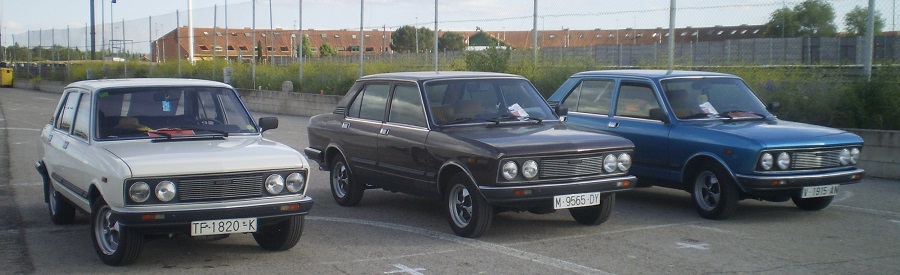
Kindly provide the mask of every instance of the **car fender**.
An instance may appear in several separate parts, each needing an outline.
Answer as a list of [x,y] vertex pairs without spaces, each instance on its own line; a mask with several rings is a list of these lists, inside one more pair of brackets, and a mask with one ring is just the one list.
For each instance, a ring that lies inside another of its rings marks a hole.
[[478,187],[478,182],[474,178],[474,176],[468,168],[460,162],[456,160],[448,160],[441,166],[437,174],[437,180],[435,181],[436,187],[442,198],[443,198],[446,185],[453,174],[453,170],[458,170],[466,175],[476,186],[475,190],[471,190],[486,200],[486,199]]
[[[320,170],[325,171],[330,171],[332,162],[334,160],[334,156],[339,155],[346,160],[346,156],[343,150],[339,144],[335,143],[330,143],[326,148],[323,159],[323,163],[327,167],[320,167]],[[350,169],[352,174],[352,168],[348,165],[348,169]]]
[[737,178],[731,167],[719,156],[708,152],[698,152],[688,158],[686,162],[683,164],[680,172],[682,189],[689,191],[691,187],[691,183],[689,178],[690,174],[697,166],[706,161],[712,161],[724,168],[727,171],[728,175],[744,193],[746,190],[737,179]]

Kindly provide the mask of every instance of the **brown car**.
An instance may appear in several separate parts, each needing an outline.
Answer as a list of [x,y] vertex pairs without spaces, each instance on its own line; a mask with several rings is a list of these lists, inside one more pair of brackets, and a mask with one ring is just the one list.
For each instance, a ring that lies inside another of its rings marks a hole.
[[310,119],[308,131],[310,146],[304,150],[308,157],[319,164],[320,169],[330,171],[330,183],[335,202],[346,207],[359,204],[365,190],[376,188],[433,198],[444,203],[450,226],[457,235],[476,238],[488,229],[495,213],[503,211],[528,211],[534,213],[548,213],[567,208],[576,221],[592,226],[608,220],[615,200],[614,192],[632,189],[637,179],[629,174],[633,144],[628,140],[614,135],[572,129],[559,119],[566,114],[566,107],[549,105],[526,78],[507,74],[464,72],[414,72],[371,75],[359,79],[331,114],[316,115]]

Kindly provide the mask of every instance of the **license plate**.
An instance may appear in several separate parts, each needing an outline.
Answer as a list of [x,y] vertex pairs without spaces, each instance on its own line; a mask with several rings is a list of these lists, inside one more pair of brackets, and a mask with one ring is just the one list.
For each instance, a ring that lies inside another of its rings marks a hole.
[[257,218],[243,218],[241,219],[227,219],[217,220],[197,221],[191,222],[191,236],[215,235],[220,234],[240,233],[257,232]]
[[809,198],[818,197],[833,196],[837,194],[838,188],[839,185],[826,185],[822,186],[803,187],[802,194],[801,198]]
[[554,209],[564,209],[597,205],[601,204],[601,192],[593,192],[591,193],[586,193],[566,195],[554,196]]

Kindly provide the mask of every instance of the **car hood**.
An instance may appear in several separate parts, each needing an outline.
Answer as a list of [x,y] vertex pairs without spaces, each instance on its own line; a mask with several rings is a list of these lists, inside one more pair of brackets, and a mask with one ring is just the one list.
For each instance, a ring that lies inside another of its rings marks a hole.
[[467,139],[493,147],[500,153],[513,156],[559,154],[589,152],[612,149],[633,149],[633,143],[627,139],[611,134],[593,131],[579,130],[560,123],[549,124],[545,122],[541,124],[526,124],[491,126],[469,126],[448,130],[447,134],[462,139]]
[[138,140],[111,142],[98,145],[122,160],[131,170],[133,177],[231,172],[268,170],[275,169],[296,169],[309,167],[301,153],[285,145],[269,140],[258,137],[236,137],[232,136],[224,139],[162,142],[152,142],[148,140]]
[[860,144],[864,141],[858,136],[843,130],[821,126],[780,120],[755,120],[757,121],[720,122],[716,123],[696,124],[695,126],[711,131],[718,132],[754,141],[766,148],[783,148],[836,145]]

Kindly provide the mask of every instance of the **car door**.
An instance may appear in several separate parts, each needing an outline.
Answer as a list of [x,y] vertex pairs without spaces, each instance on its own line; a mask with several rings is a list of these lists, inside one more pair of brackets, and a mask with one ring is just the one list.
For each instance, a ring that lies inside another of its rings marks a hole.
[[612,114],[605,128],[607,130],[618,134],[631,140],[635,146],[633,160],[632,173],[639,176],[669,178],[673,164],[668,160],[669,146],[669,136],[671,125],[660,120],[651,118],[650,112],[661,112],[661,101],[658,93],[654,90],[653,86],[649,81],[631,80],[620,80],[614,96]]
[[607,126],[610,121],[610,111],[612,107],[612,99],[616,86],[616,81],[613,79],[595,78],[583,79],[579,82],[562,102],[562,104],[568,107],[570,111],[567,116],[567,120],[570,124],[588,127],[592,129],[607,130]]
[[378,141],[385,116],[390,88],[390,83],[368,83],[363,85],[348,109],[347,114],[341,123],[341,128],[338,132],[342,149],[348,163],[356,176],[367,184],[375,184],[380,174],[377,170],[378,159]]
[[[54,124],[44,141],[47,143],[48,149],[45,149],[45,158],[51,178],[55,184],[55,188],[62,192],[68,192],[81,197],[85,197],[87,189],[83,187],[82,180],[82,174],[80,170],[81,154],[78,152],[83,152],[81,147],[72,145],[74,140],[71,136],[73,132],[76,116],[83,94],[76,89],[66,90],[64,103],[60,105],[60,109],[57,112],[54,120]],[[85,101],[89,102],[88,97],[84,95]]]
[[426,180],[434,175],[428,175],[425,168],[427,154],[425,144],[429,131],[426,120],[422,96],[416,83],[402,83],[394,86],[389,106],[387,121],[381,129],[378,143],[379,169],[384,175],[384,183],[393,185],[397,188],[401,188],[410,193],[421,194],[435,190],[426,190],[433,185],[424,184]]

